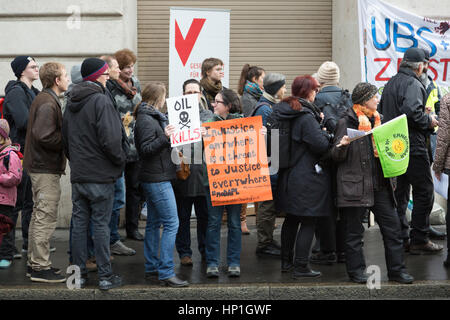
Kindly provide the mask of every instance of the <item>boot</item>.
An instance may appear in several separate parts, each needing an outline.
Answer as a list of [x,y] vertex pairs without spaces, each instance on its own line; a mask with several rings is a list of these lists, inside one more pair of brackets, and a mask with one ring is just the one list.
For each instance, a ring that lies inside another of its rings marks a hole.
[[307,263],[303,263],[296,261],[295,261],[294,265],[293,278],[296,279],[306,278],[319,277],[321,276],[321,273],[317,271],[314,271],[310,269]]

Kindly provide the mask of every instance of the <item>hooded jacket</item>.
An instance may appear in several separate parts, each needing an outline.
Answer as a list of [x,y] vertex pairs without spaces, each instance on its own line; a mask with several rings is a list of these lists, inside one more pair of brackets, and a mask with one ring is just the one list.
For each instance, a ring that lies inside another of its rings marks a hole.
[[288,103],[282,102],[273,106],[273,112],[275,117],[280,120],[287,120],[291,121],[291,150],[289,163],[293,164],[290,168],[280,170],[278,180],[276,203],[277,209],[292,215],[298,216],[317,217],[330,215],[332,211],[331,178],[330,171],[327,167],[318,167],[321,159],[329,150],[331,146],[331,137],[320,127],[320,116],[317,108],[309,102],[303,99],[298,99],[302,105],[302,109],[299,111],[292,109]]
[[65,154],[70,162],[72,183],[114,183],[121,175],[124,169],[126,156],[122,146],[122,134],[120,118],[111,100],[105,93],[105,88],[99,83],[87,81],[74,86],[68,96],[68,102],[63,118],[63,141]]
[[18,80],[9,81],[5,89],[5,98],[3,110],[4,117],[8,121],[10,128],[10,137],[12,142],[20,144],[22,153],[24,150],[28,120],[30,107],[35,97],[39,94],[39,90],[32,86],[32,89],[28,88],[26,84]]
[[170,181],[176,178],[176,167],[171,158],[171,144],[169,138],[165,135],[164,128],[168,125],[168,120],[166,116],[152,107],[147,105],[146,103],[142,103],[139,107],[136,118],[135,133],[135,142],[140,161],[140,171],[139,180],[145,183],[153,183],[166,181]]
[[19,156],[18,151],[19,146],[11,146],[2,147],[0,150],[0,204],[9,206],[13,207],[16,205],[17,195],[17,187],[21,181],[23,172],[22,167],[21,161]]

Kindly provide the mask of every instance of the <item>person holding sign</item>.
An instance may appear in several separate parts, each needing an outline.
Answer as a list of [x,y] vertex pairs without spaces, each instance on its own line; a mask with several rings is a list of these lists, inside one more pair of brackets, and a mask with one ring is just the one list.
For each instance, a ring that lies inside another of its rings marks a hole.
[[[240,277],[241,234],[241,225],[240,220],[241,204],[237,204],[221,206],[213,206],[211,198],[208,177],[207,173],[204,174],[208,209],[208,225],[206,235],[206,247],[207,277],[212,278],[219,276],[220,246],[220,232],[223,212],[225,208],[228,216],[227,222],[228,226],[227,258],[228,272],[229,277]],[[209,122],[221,121],[225,120],[243,118],[239,113],[241,110],[241,103],[239,97],[233,90],[227,89],[223,89],[216,96],[212,104],[214,108],[214,116]]]
[[[174,255],[175,241],[179,223],[175,198],[171,183],[176,177],[176,169],[171,157],[171,146],[169,137],[175,130],[174,125],[167,125],[167,117],[159,111],[164,106],[166,90],[163,83],[151,82],[143,89],[143,101],[135,108],[134,115],[136,120],[135,131],[135,141],[140,160],[140,167],[139,178],[144,190],[147,201],[148,214],[144,242],[145,268],[146,279],[150,279],[156,275],[162,284],[173,287],[187,287],[189,282],[179,279],[174,272]],[[163,225],[162,237],[160,239],[160,229]]]
[[401,237],[400,221],[396,215],[394,189],[394,181],[384,177],[377,149],[371,135],[367,135],[351,143],[346,133],[348,128],[355,129],[366,132],[381,125],[381,116],[377,111],[378,98],[377,94],[378,90],[376,86],[368,83],[359,83],[354,89],[352,95],[353,105],[338,122],[332,152],[332,158],[338,163],[337,172],[337,205],[340,209],[345,229],[346,261],[347,272],[351,281],[362,284],[367,282],[366,265],[363,250],[363,239],[364,229],[361,218],[368,207],[373,213],[382,233],[383,239],[389,280],[409,285],[415,279],[407,273],[404,261],[403,243]]
[[[320,125],[322,119],[318,108],[313,103],[320,84],[310,76],[299,76],[294,79],[292,86],[292,96],[285,99],[279,104],[273,105],[273,115],[280,121],[286,121],[290,123],[290,154],[280,156],[289,158],[289,167],[279,170],[278,183],[275,200],[277,209],[287,214],[281,230],[281,241],[282,273],[294,268],[293,275],[294,279],[306,277],[318,277],[322,273],[314,271],[309,268],[309,255],[314,235],[315,227],[317,218],[329,216],[332,211],[331,184],[331,176],[327,167],[323,166],[322,159],[331,148],[331,137]],[[295,261],[292,260],[295,249]],[[300,231],[297,229],[301,223]]]

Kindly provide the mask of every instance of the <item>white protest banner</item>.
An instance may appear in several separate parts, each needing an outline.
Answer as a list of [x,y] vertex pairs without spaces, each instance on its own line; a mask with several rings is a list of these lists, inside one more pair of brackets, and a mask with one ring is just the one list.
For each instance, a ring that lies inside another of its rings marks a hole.
[[175,147],[196,142],[201,140],[201,133],[200,129],[201,125],[199,114],[199,108],[198,95],[196,94],[174,97],[166,99],[168,114],[169,124],[173,125],[178,129],[170,138],[172,147]]
[[424,48],[430,52],[430,62],[428,73],[436,82],[441,90],[442,96],[450,91],[450,78],[449,74],[450,50],[450,21],[438,21],[415,15],[378,0],[358,0],[360,45],[361,67],[362,72],[361,77],[362,81],[371,83],[379,88],[383,87],[388,80],[397,73],[401,61],[406,50],[411,47]]
[[220,9],[207,9],[172,7],[170,11],[169,61],[169,96],[176,96],[182,95],[182,86],[185,81],[192,78],[199,80],[201,79],[201,66],[204,59],[211,58],[219,58],[224,64],[224,77],[222,81],[223,86],[229,87],[229,53],[230,31],[230,10]]

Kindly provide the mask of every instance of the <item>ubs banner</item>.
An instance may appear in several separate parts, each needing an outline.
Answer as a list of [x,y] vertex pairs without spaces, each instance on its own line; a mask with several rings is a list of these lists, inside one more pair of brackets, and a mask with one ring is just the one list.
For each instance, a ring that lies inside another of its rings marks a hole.
[[360,45],[362,80],[373,84],[380,88],[397,72],[404,53],[409,47],[419,47],[430,51],[430,64],[428,73],[437,83],[440,87],[442,95],[450,91],[450,72],[449,68],[450,58],[450,21],[438,21],[411,14],[378,0],[358,0]]
[[229,49],[230,27],[230,10],[220,9],[193,9],[189,8],[171,7],[170,12],[169,62],[169,96],[179,96],[183,94],[182,89],[182,84],[188,79],[193,78],[199,80],[201,79],[201,66],[204,59],[213,57],[222,60],[224,64],[224,77],[221,82],[225,87],[229,87]]
[[207,133],[204,137],[204,145],[210,191],[213,206],[236,204],[272,200],[272,195],[264,136],[260,132],[262,125],[262,116],[204,123]]

